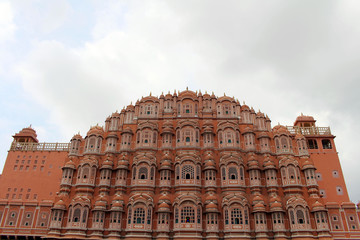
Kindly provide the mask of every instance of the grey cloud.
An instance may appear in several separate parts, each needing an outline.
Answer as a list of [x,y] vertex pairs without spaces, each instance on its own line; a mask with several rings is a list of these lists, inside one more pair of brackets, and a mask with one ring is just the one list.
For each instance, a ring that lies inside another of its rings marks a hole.
[[[90,125],[103,122],[108,114],[151,92],[158,96],[163,90],[184,89],[187,85],[192,88],[213,91],[218,95],[227,94],[238,98],[268,114],[274,123],[291,124],[299,113],[310,114],[317,118],[320,126],[330,125],[338,136],[337,144],[347,178],[351,196],[354,201],[360,199],[360,192],[355,188],[359,178],[351,169],[360,168],[360,163],[355,161],[360,155],[353,147],[357,140],[353,133],[360,131],[356,123],[359,116],[360,97],[358,93],[360,71],[358,67],[360,53],[359,42],[359,3],[352,1],[229,1],[225,2],[213,1],[147,1],[141,2],[112,2],[104,8],[97,1],[97,19],[93,34],[96,38],[75,49],[54,41],[40,41],[18,68],[25,88],[53,112],[52,118],[69,136],[80,128],[83,134]],[[108,21],[116,21],[107,26]]]

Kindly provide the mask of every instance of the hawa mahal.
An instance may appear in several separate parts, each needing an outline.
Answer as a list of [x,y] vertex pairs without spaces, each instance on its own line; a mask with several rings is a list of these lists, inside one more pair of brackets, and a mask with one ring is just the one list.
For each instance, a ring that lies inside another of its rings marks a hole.
[[158,97],[147,96],[106,118],[104,126],[92,126],[84,137],[78,134],[72,137],[70,143],[39,143],[35,130],[29,127],[15,134],[0,180],[0,239],[70,239],[187,240],[244,239],[254,240],[321,239],[360,239],[359,210],[349,199],[332,133],[329,127],[317,127],[312,116],[298,116],[292,126],[272,125],[268,116],[230,97],[191,91],[187,90]]

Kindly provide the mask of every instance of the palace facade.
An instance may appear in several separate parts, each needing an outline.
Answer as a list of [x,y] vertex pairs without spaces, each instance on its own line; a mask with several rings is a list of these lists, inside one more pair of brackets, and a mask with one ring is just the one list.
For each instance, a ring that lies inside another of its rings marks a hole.
[[6,239],[36,239],[41,237],[47,239],[180,239],[360,239],[359,210],[349,199],[334,141],[335,136],[331,132],[329,127],[317,127],[312,116],[298,116],[293,126],[272,126],[269,117],[228,96],[219,97],[186,90],[156,97],[150,95],[125,108],[120,112],[115,112],[105,120],[105,126],[92,126],[85,136],[75,135],[69,143],[39,143],[35,131],[30,126],[15,134],[0,181],[0,235]]

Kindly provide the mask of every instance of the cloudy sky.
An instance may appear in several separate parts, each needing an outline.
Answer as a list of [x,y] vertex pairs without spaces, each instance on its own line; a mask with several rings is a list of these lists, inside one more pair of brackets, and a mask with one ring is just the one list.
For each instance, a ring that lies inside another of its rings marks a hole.
[[84,135],[91,125],[102,124],[107,116],[151,92],[154,96],[169,91],[189,89],[206,91],[233,96],[268,114],[274,124],[291,125],[299,114],[313,115],[317,120],[318,126],[330,126],[336,137],[336,142],[351,199],[356,203],[360,200],[359,175],[360,164],[359,139],[360,125],[356,123],[360,118],[360,1],[301,0],[297,1],[185,1],[90,1],[0,0],[0,171],[4,163],[14,133],[31,124],[36,129],[40,142],[68,142],[73,135],[79,131]]

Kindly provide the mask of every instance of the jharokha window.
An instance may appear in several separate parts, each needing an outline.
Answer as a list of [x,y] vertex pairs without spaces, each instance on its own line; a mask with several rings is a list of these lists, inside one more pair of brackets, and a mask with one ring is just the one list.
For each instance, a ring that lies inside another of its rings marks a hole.
[[177,165],[175,169],[175,172],[176,184],[200,184],[201,180],[200,173],[201,170],[199,165],[195,165],[193,162],[187,161],[180,165],[180,164]]
[[158,106],[154,104],[147,104],[140,106],[140,116],[143,117],[156,117],[158,113]]
[[191,202],[187,201],[180,205],[175,207],[175,217],[174,219],[175,229],[180,229],[184,228],[189,229],[198,229],[202,227],[201,220],[201,206],[197,206]]
[[240,166],[233,163],[231,163],[227,166],[222,166],[221,169],[221,174],[222,186],[239,185],[243,185],[245,184],[244,179],[244,170],[243,166],[240,165]]
[[184,128],[177,130],[176,137],[176,145],[177,147],[186,146],[190,147],[199,146],[200,136],[199,130],[192,127],[184,127]]
[[156,147],[157,145],[157,132],[149,129],[143,129],[145,130],[138,131],[137,134],[137,147]]
[[141,204],[138,204],[133,207],[129,206],[128,211],[128,217],[127,228],[130,229],[134,229],[132,228],[139,229],[151,229],[152,215],[152,208]]
[[133,167],[132,178],[132,184],[135,185],[154,185],[155,181],[155,168],[154,166],[150,166],[144,163],[141,164]]
[[225,230],[247,230],[250,228],[249,221],[249,211],[247,206],[243,206],[238,204],[234,204],[229,207],[225,207],[224,210],[224,216]]
[[310,223],[310,219],[308,209],[301,206],[297,206],[294,210],[294,208],[291,208],[287,211],[289,211],[290,221],[291,229],[297,230],[302,229],[308,229],[311,227]]

